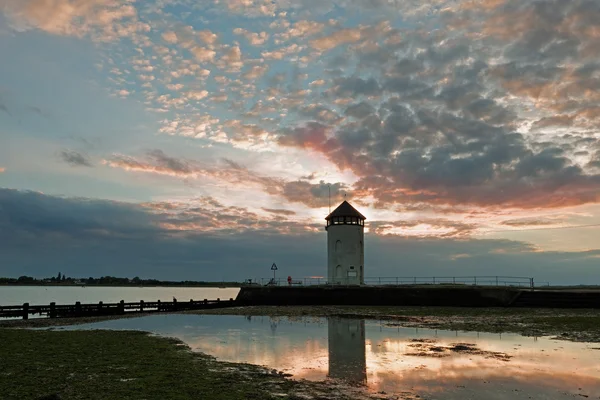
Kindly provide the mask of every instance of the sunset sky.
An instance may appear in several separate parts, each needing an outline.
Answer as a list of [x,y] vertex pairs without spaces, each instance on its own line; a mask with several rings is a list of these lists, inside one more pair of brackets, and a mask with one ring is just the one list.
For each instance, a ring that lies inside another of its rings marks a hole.
[[0,275],[122,276],[167,279],[239,280],[270,276],[270,265],[276,261],[283,276],[326,276],[326,234],[324,227],[330,187],[333,206],[346,198],[367,217],[365,276],[423,276],[516,275],[552,283],[600,283],[600,2],[593,0],[0,0]]

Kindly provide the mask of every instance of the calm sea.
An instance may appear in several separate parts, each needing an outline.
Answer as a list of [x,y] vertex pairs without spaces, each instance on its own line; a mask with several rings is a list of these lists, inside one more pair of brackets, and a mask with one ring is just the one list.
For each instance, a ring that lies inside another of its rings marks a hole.
[[214,300],[218,298],[223,300],[236,297],[240,288],[211,288],[189,287],[102,287],[60,286],[0,286],[0,305],[19,305],[27,302],[33,305],[43,305],[52,302],[59,304],[73,304],[78,301],[82,303],[96,303],[100,301],[107,303],[115,303],[122,300],[126,302],[147,301],[172,301],[174,296],[178,301],[201,300],[205,299]]

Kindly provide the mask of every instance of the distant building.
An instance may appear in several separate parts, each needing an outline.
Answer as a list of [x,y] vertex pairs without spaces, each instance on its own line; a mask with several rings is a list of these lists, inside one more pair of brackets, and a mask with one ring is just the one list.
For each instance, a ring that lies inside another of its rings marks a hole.
[[325,218],[327,222],[328,258],[328,283],[333,284],[358,285],[364,284],[364,225],[366,218],[351,205],[346,200]]

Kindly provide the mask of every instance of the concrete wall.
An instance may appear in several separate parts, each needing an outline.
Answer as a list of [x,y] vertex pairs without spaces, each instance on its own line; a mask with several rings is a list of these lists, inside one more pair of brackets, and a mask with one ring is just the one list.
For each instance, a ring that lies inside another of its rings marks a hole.
[[330,225],[327,230],[328,268],[327,280],[331,283],[357,285],[364,284],[364,227],[359,225],[341,225]]
[[276,305],[280,306],[291,305],[388,305],[411,306],[454,306],[477,307],[501,307],[510,305],[521,292],[517,289],[506,288],[454,287],[435,286],[429,287],[398,287],[374,286],[326,287],[322,286],[304,287],[256,287],[242,287],[235,302],[241,305]]

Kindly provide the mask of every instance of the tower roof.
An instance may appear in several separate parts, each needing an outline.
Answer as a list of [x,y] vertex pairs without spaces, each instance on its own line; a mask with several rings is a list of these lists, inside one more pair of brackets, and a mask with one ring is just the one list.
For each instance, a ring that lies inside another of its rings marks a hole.
[[329,220],[334,217],[357,217],[361,219],[366,220],[366,218],[349,203],[346,201],[344,201],[332,212],[324,219]]

